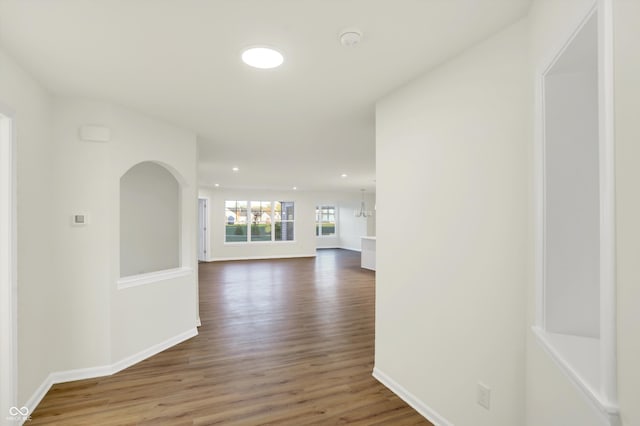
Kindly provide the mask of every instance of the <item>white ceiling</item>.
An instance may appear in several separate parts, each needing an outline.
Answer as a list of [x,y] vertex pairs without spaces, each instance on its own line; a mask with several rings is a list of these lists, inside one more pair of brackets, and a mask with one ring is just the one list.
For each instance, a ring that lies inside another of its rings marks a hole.
[[[0,0],[0,45],[44,85],[56,94],[104,100],[133,108],[195,131],[200,137],[200,184],[220,183],[221,187],[260,187],[277,189],[352,190],[363,188],[375,191],[375,101],[390,91],[525,15],[531,0],[105,0]],[[250,69],[239,60],[242,48],[258,44],[276,46],[286,57],[282,67],[272,70]],[[363,32],[363,40],[356,48],[343,48],[337,38],[342,29],[355,27]],[[230,171],[233,165],[241,169],[237,174]]]

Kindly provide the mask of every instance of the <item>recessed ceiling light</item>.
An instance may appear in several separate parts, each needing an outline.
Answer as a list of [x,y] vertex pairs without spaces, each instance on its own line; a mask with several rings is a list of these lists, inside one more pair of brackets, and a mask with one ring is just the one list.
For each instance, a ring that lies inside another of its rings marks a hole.
[[238,172],[239,170],[239,168],[237,167],[233,167],[232,170],[234,172]]
[[221,185],[217,183],[214,184],[215,187],[219,187]]
[[295,186],[291,189],[296,190],[297,190],[297,186],[296,188]]
[[242,54],[242,60],[248,65],[256,68],[265,69],[269,69],[278,67],[283,63],[284,59],[283,55],[279,52],[273,49],[266,47],[254,47],[245,50]]
[[345,178],[349,176],[345,173],[343,173],[342,175],[341,173],[341,178]]

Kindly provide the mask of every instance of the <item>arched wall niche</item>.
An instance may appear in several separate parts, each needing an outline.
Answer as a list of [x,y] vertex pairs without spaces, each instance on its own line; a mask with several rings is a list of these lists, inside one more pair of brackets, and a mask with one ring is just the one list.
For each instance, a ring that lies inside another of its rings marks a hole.
[[150,161],[146,161],[135,164],[120,177],[120,274],[120,278],[171,270],[181,267],[181,242],[182,238],[181,213],[182,204],[181,197],[184,179],[172,168],[162,163]]

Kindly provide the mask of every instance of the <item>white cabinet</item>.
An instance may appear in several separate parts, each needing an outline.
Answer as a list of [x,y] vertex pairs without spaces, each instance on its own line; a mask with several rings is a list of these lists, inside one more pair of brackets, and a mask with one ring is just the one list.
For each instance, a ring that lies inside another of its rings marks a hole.
[[376,271],[376,237],[362,237],[361,250],[361,267],[367,269]]

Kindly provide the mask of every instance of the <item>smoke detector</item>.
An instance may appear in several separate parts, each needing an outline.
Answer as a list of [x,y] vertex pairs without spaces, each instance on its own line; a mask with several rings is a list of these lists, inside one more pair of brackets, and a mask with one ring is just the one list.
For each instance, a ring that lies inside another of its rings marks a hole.
[[343,46],[351,48],[355,46],[360,43],[362,37],[362,33],[358,30],[350,29],[351,30],[346,30],[341,33],[339,37],[340,41]]

